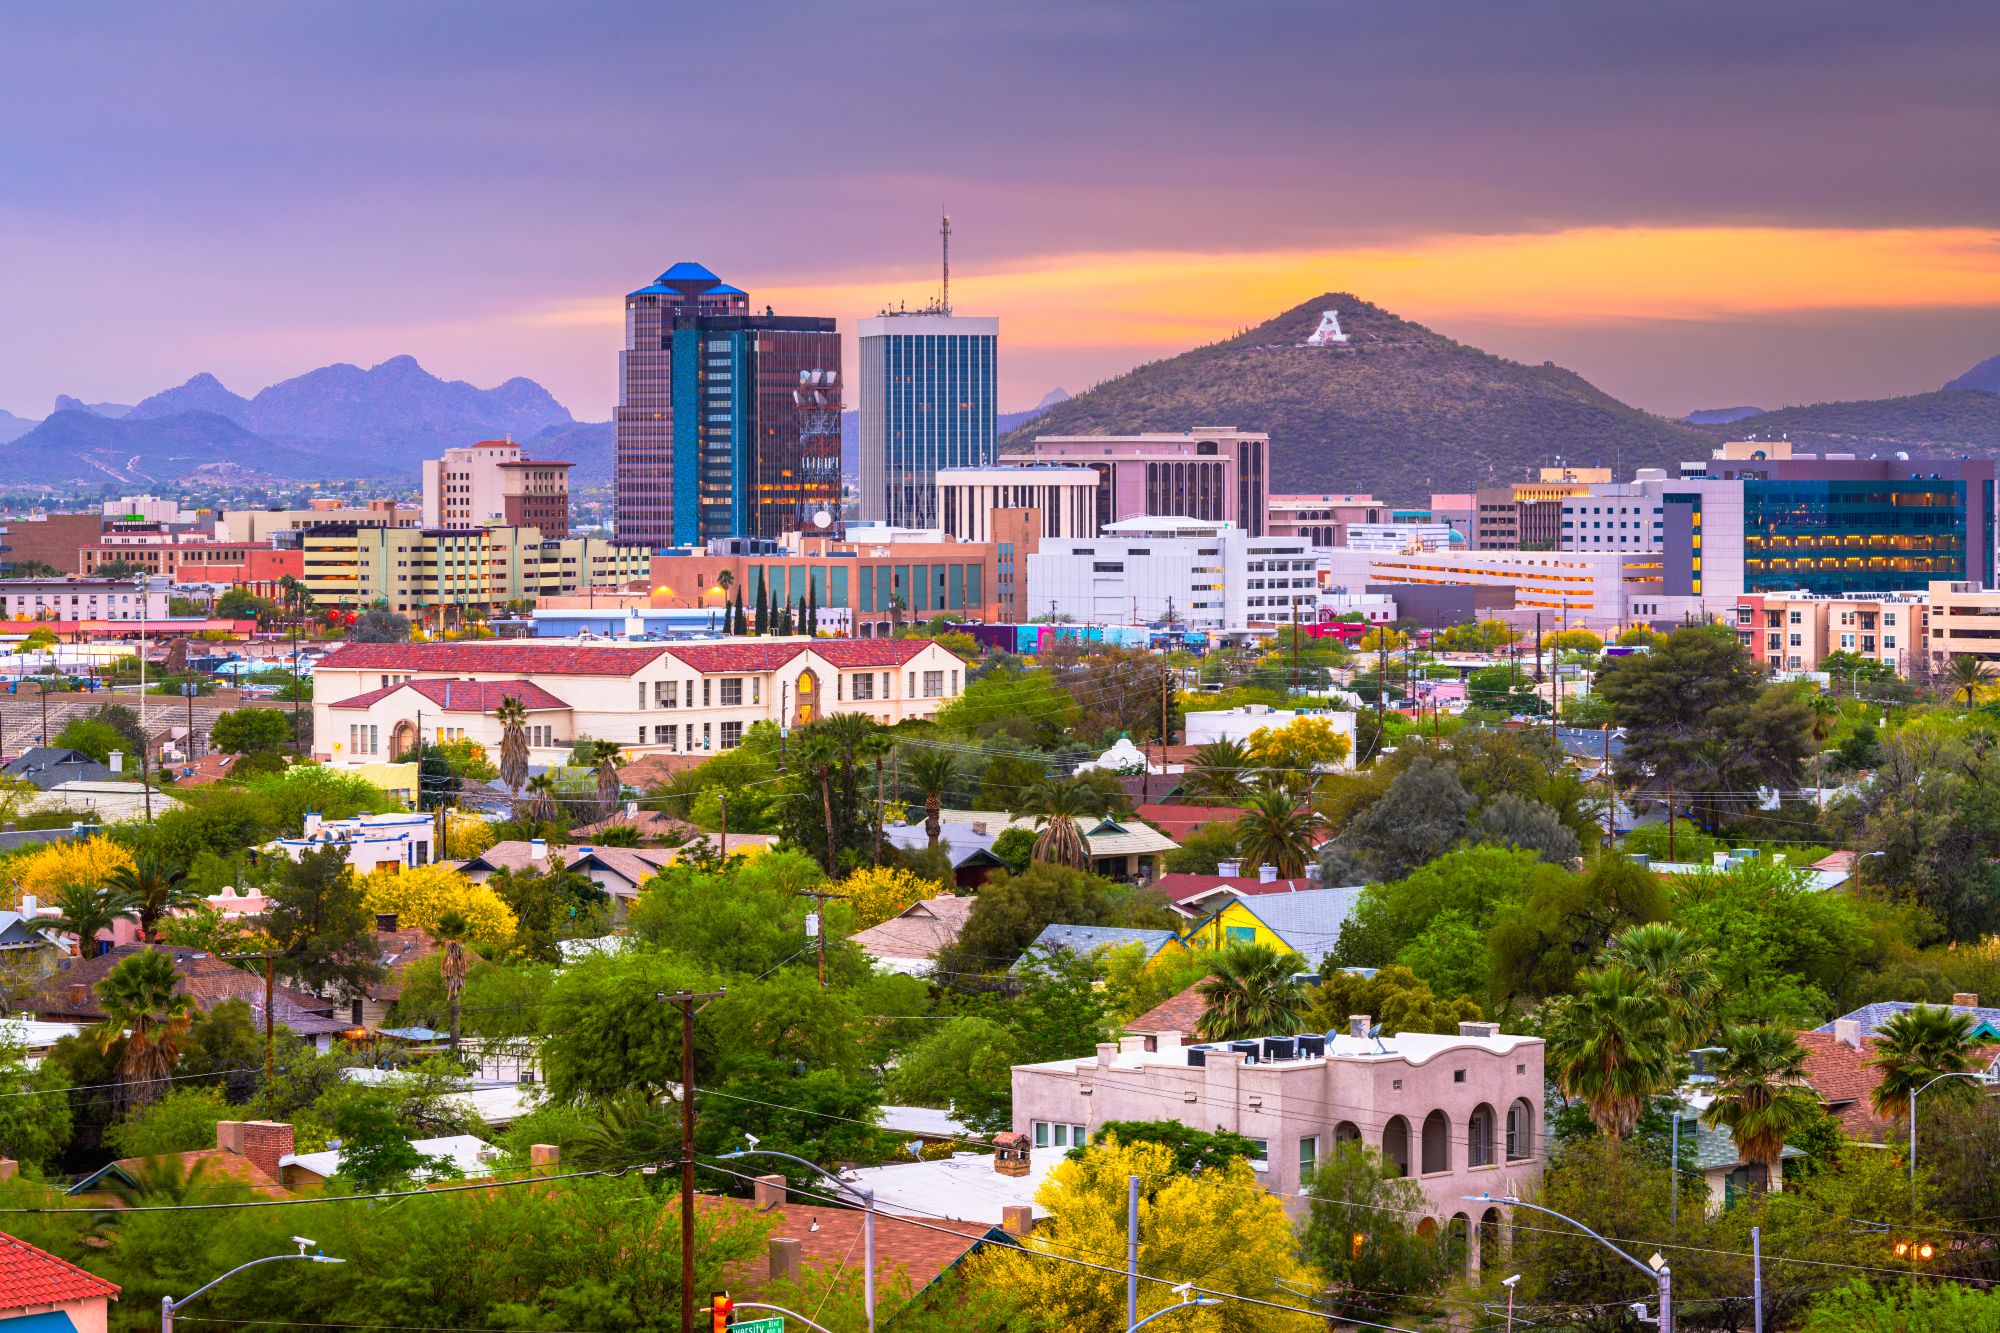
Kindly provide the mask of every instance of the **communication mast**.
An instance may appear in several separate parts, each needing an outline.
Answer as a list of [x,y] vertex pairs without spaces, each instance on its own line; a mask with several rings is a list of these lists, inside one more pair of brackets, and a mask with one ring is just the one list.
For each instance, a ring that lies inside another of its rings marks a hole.
[[951,312],[949,293],[950,266],[949,261],[949,245],[951,233],[951,222],[948,214],[943,214],[941,230],[942,252],[942,291],[940,303],[940,313],[949,316]]

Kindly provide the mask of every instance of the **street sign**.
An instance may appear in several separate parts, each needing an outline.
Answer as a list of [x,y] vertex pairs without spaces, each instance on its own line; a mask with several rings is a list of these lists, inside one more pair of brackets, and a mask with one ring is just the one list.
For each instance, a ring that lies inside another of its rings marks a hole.
[[745,1321],[738,1321],[730,1325],[731,1333],[784,1333],[784,1320],[781,1315]]

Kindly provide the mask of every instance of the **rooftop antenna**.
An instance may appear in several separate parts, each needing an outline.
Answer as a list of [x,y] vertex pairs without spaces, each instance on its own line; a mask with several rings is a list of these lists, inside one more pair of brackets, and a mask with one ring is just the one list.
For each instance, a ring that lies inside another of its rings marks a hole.
[[951,312],[949,296],[949,245],[951,233],[951,225],[949,215],[945,213],[942,218],[941,234],[942,248],[942,281],[941,312],[948,317]]

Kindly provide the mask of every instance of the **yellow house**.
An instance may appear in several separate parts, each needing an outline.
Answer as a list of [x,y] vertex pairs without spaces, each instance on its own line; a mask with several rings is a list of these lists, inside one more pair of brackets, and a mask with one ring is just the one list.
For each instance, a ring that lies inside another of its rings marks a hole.
[[1258,893],[1226,886],[1205,895],[1181,900],[1182,909],[1196,913],[1197,919],[1180,937],[1188,948],[1223,948],[1242,943],[1254,943],[1299,954],[1313,970],[1336,948],[1343,925],[1359,898],[1363,885]]

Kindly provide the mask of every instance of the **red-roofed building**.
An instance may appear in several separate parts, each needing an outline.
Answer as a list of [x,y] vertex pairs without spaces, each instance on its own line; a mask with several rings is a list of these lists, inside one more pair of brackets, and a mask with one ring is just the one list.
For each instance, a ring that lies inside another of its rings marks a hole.
[[752,723],[785,720],[795,727],[832,712],[859,712],[886,724],[930,716],[964,689],[965,663],[929,640],[815,640],[744,638],[710,643],[626,646],[547,641],[343,645],[314,668],[314,755],[325,762],[375,763],[407,751],[418,736],[434,741],[470,739],[497,753],[502,731],[496,712],[504,698],[517,697],[527,706],[531,765],[559,765],[581,737],[618,741],[632,760],[651,755],[705,755],[736,747]]
[[50,1333],[67,1328],[80,1333],[105,1333],[108,1323],[108,1303],[118,1298],[121,1288],[9,1234],[0,1233],[0,1329],[22,1322],[21,1327]]

